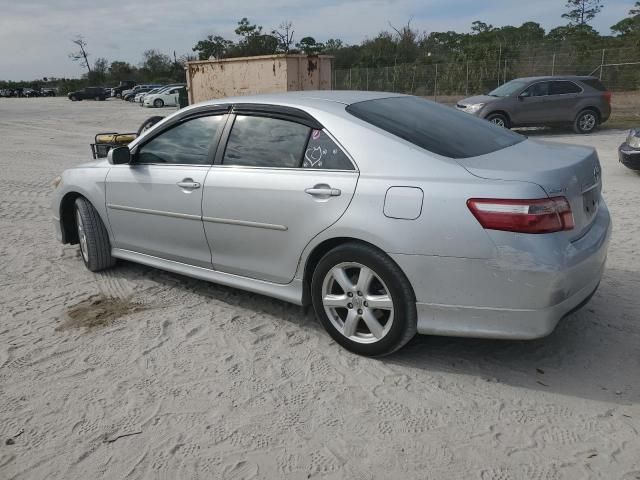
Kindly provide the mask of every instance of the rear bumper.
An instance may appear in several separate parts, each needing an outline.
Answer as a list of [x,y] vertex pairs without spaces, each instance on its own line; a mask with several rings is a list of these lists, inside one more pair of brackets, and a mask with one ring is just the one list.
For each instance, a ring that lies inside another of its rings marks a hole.
[[557,258],[538,256],[536,254],[498,248],[497,259],[476,259],[411,255],[391,255],[409,278],[416,294],[418,319],[417,331],[422,334],[511,339],[532,339],[548,335],[563,317],[586,302],[598,287],[604,269],[611,229],[609,213],[604,203],[589,232],[580,239],[549,251]]
[[631,147],[625,142],[620,146],[618,150],[619,156],[619,161],[625,166],[630,169],[636,170],[640,170],[640,149],[635,149]]

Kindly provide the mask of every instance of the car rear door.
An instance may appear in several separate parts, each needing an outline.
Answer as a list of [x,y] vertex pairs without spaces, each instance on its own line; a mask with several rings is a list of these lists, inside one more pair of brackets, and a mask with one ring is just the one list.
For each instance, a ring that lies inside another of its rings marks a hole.
[[566,80],[557,80],[551,82],[547,99],[549,121],[556,122],[572,122],[578,113],[577,108],[579,101],[579,97],[583,90],[574,82]]
[[115,247],[202,267],[211,268],[211,254],[202,225],[202,188],[212,163],[215,148],[222,132],[226,117],[225,112],[215,112],[188,118],[166,127],[134,149],[132,163],[127,165],[114,165],[107,175],[106,198],[109,222],[115,238]]
[[291,117],[284,113],[237,108],[224,133],[226,149],[219,148],[215,163],[206,179],[203,200],[203,218],[206,235],[212,251],[214,268],[220,271],[277,283],[289,283],[294,277],[302,251],[311,239],[337,221],[347,208],[356,188],[358,173],[354,164],[328,132],[312,120]]

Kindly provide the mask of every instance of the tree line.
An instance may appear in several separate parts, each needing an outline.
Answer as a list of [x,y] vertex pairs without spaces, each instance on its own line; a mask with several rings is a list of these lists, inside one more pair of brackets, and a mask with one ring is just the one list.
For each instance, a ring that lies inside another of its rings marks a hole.
[[566,0],[566,12],[561,16],[567,23],[547,31],[538,23],[530,21],[518,26],[497,27],[479,20],[473,22],[469,33],[452,32],[422,32],[413,27],[410,18],[405,25],[389,24],[389,28],[357,44],[350,45],[338,38],[330,38],[321,43],[311,36],[297,35],[293,22],[285,21],[269,31],[243,17],[237,24],[234,39],[212,34],[194,44],[193,53],[176,57],[175,51],[172,57],[157,50],[144,51],[141,63],[136,66],[124,61],[109,61],[102,57],[90,63],[87,43],[78,36],[72,43],[78,48],[69,55],[71,59],[81,63],[87,71],[81,80],[56,80],[61,90],[76,88],[81,84],[104,85],[117,84],[120,80],[133,79],[142,82],[166,83],[184,81],[184,65],[186,61],[198,59],[203,60],[283,53],[323,54],[334,55],[334,68],[385,67],[401,64],[428,65],[459,62],[494,61],[500,62],[500,58],[517,58],[531,54],[533,49],[558,50],[567,51],[578,57],[596,49],[632,48],[640,49],[640,1],[636,1],[625,18],[611,26],[612,35],[602,35],[592,27],[591,23],[604,7],[602,0]]

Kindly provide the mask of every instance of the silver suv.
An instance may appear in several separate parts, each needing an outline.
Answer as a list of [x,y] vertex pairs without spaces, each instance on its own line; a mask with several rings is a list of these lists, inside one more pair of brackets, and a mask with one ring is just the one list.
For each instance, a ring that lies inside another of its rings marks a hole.
[[597,78],[588,76],[550,76],[548,77],[532,77],[516,79],[504,84],[487,94],[464,99],[458,102],[456,108],[467,113],[475,115],[507,128],[529,126],[572,125],[576,133],[591,133],[597,126],[609,119],[611,111],[611,94]]

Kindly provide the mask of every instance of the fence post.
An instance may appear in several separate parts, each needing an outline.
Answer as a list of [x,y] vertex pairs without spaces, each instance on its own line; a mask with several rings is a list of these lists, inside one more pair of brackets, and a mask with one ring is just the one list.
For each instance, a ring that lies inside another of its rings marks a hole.
[[556,54],[554,51],[552,59],[552,70],[551,75],[554,76],[555,74],[555,66],[556,58]]
[[349,90],[353,89],[352,88],[352,68],[350,68],[349,71]]
[[415,79],[417,66],[414,65],[413,72],[412,82],[411,85],[410,94],[413,94]]
[[603,49],[602,52],[601,62],[600,69],[599,79],[602,80],[603,74],[603,70],[605,59],[605,49]]
[[466,65],[466,78],[465,95],[467,95],[468,97],[469,91],[469,63],[467,60]]
[[368,67],[366,67],[366,89],[368,92],[369,88],[369,80],[368,71]]
[[503,83],[503,84],[506,83],[507,67],[507,60],[505,57],[504,66]]
[[438,70],[438,65],[436,62],[435,67],[434,88],[434,101],[437,101],[437,88]]

